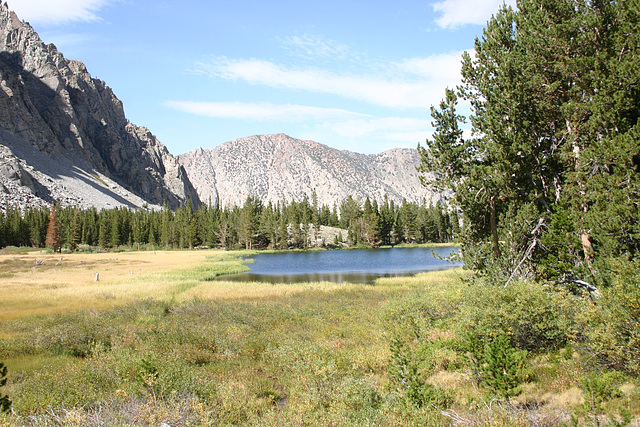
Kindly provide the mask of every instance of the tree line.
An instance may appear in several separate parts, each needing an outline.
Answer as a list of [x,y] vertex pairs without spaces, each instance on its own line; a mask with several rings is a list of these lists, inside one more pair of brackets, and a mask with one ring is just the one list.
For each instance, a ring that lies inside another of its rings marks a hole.
[[[0,246],[50,247],[55,250],[64,249],[76,250],[80,245],[109,249],[124,246],[136,249],[149,247],[180,249],[206,246],[225,249],[254,248],[285,249],[295,248],[393,245],[404,243],[448,242],[453,240],[459,229],[459,221],[456,212],[450,212],[443,203],[429,204],[404,201],[398,205],[386,198],[381,202],[367,198],[363,201],[349,197],[337,205],[319,205],[314,192],[312,200],[266,203],[250,195],[243,205],[225,208],[215,204],[203,204],[196,210],[190,202],[172,211],[166,204],[161,210],[121,208],[100,210],[53,205],[49,208],[28,208],[24,211],[10,206],[0,216]],[[321,226],[334,227],[345,230],[338,231],[330,241],[320,235]]]

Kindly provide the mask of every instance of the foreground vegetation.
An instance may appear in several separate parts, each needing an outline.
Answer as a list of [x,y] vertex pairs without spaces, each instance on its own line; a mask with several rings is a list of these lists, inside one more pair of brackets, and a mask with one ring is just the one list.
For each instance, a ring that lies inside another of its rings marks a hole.
[[[624,425],[640,415],[640,385],[631,365],[605,368],[599,356],[616,333],[608,326],[620,307],[617,297],[605,291],[596,305],[588,298],[521,281],[506,288],[480,284],[472,275],[459,269],[422,274],[414,277],[380,279],[374,286],[324,283],[285,285],[212,281],[219,274],[244,268],[235,253],[220,251],[67,254],[63,258],[38,254],[0,255],[4,276],[0,286],[0,360],[8,367],[7,384],[0,392],[12,401],[11,412],[0,416],[2,425],[267,425],[577,425]],[[101,271],[99,282],[92,281],[97,270]]]

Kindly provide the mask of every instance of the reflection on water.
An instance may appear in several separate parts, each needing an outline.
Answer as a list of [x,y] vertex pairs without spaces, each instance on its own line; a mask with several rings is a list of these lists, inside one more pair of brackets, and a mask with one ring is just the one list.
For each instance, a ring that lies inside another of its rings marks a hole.
[[259,254],[254,257],[254,263],[248,265],[251,270],[245,273],[220,277],[220,280],[247,281],[258,281],[272,283],[290,283],[327,281],[338,283],[348,282],[373,284],[379,277],[392,277],[412,275],[420,272],[452,268],[462,265],[458,262],[453,263],[443,259],[458,250],[452,247],[440,247],[438,248],[401,248],[325,251],[270,253]]

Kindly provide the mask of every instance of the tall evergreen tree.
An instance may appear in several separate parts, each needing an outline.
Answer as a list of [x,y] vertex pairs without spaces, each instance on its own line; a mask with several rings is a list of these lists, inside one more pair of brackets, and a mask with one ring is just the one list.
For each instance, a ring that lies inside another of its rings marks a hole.
[[392,244],[392,234],[393,228],[395,221],[395,215],[393,203],[392,201],[390,202],[386,194],[384,200],[379,212],[378,231],[378,235],[379,235],[383,245],[388,245]]
[[240,214],[240,227],[239,231],[241,240],[246,249],[252,249],[254,244],[256,241],[258,236],[260,215],[262,208],[261,202],[256,196],[248,196],[244,204]]
[[52,252],[56,252],[61,250],[61,240],[59,232],[59,227],[57,217],[56,208],[55,204],[52,203],[50,208],[47,229],[47,233],[45,242],[46,246],[50,248]]
[[[489,22],[481,38],[476,40],[475,57],[465,54],[462,63],[462,84],[455,90],[448,90],[439,108],[431,108],[436,131],[432,140],[420,148],[423,171],[436,171],[437,180],[426,184],[454,189],[454,202],[463,214],[462,244],[467,264],[474,268],[501,271],[507,282],[515,277],[541,277],[558,281],[577,276],[605,280],[597,264],[609,256],[637,257],[640,240],[638,197],[640,186],[639,163],[640,109],[637,68],[639,64],[639,15],[637,2],[570,0],[519,0],[517,12],[505,6]],[[472,137],[464,138],[462,130],[467,119],[456,112],[459,99],[471,103]],[[558,252],[570,253],[563,263],[557,262]]]
[[[29,228],[29,246],[40,247],[44,244],[46,238],[47,222],[47,210],[31,208],[25,212],[24,218]],[[0,242],[0,247],[2,246]]]
[[318,197],[316,192],[314,188],[312,195],[312,212],[311,221],[313,226],[314,234],[314,246],[317,246],[320,234],[320,209],[318,203]]

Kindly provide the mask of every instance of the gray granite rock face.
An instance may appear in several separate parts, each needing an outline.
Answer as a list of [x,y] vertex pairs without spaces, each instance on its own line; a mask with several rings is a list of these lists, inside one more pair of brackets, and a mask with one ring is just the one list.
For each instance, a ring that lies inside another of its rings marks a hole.
[[163,144],[147,129],[130,123],[125,117],[122,103],[102,80],[92,78],[82,62],[66,59],[52,44],[46,45],[28,23],[23,22],[4,4],[0,4],[0,186],[0,207],[8,204],[47,205],[55,199],[82,207],[95,206],[100,208],[120,206],[136,207],[145,204],[159,206],[165,202],[174,208],[190,199],[197,205],[199,199],[184,170]]
[[350,196],[363,201],[366,197],[382,202],[386,196],[397,204],[403,201],[434,203],[444,198],[442,194],[433,192],[422,186],[416,168],[421,161],[417,149],[394,149],[375,155],[367,155],[331,148],[313,141],[302,141],[283,134],[272,135],[261,135],[238,139],[222,144],[212,149],[197,149],[178,157],[204,203],[219,201],[222,206],[242,205],[249,195],[258,197],[265,203],[283,201],[300,201],[306,196],[310,202],[314,189],[320,205],[325,204],[330,207]]

